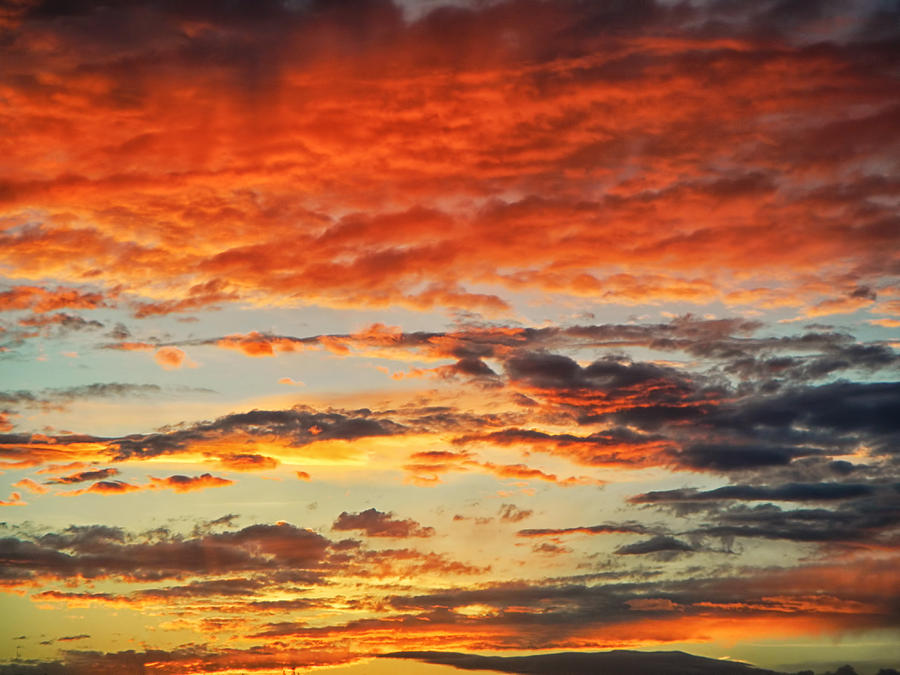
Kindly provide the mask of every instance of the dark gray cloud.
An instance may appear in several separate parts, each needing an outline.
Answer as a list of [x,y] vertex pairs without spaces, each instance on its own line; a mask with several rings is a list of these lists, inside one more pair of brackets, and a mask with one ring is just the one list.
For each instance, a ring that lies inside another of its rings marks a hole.
[[630,544],[624,545],[615,550],[616,555],[641,555],[661,553],[671,553],[692,552],[696,550],[695,547],[688,543],[666,535],[658,535],[650,539]]
[[702,491],[686,489],[650,492],[632,497],[628,500],[633,503],[663,503],[713,501],[826,501],[850,499],[872,495],[875,491],[875,486],[867,484],[823,483],[795,483],[777,486],[732,485],[706,491]]
[[798,446],[779,446],[747,444],[741,438],[733,441],[716,444],[704,444],[690,445],[675,453],[678,465],[687,468],[703,470],[727,471],[789,465],[794,458],[827,454],[821,449]]
[[860,542],[877,543],[891,549],[896,548],[900,542],[900,506],[897,489],[889,488],[884,493],[871,497],[859,498],[842,503],[834,508],[808,508],[786,509],[771,503],[750,506],[739,504],[715,509],[710,512],[706,524],[692,530],[692,534],[732,540],[737,537],[742,538],[780,540],[851,547]]
[[620,534],[624,533],[637,534],[648,534],[648,527],[636,522],[627,523],[610,523],[598,525],[557,528],[533,528],[518,530],[517,535],[521,537],[554,537],[571,534]]
[[211,422],[205,422],[168,428],[157,434],[130,436],[113,440],[112,445],[119,451],[115,459],[143,458],[172,453],[185,449],[190,443],[214,438],[238,432],[258,437],[275,436],[288,441],[295,446],[301,446],[320,440],[332,439],[351,440],[364,437],[385,436],[402,433],[405,427],[386,419],[376,419],[368,409],[336,412],[317,412],[307,407],[297,407],[287,410],[256,410],[228,415]]
[[105,479],[119,474],[120,472],[114,468],[100,469],[80,472],[47,480],[45,484],[52,484],[65,485]]
[[20,533],[0,539],[0,555],[3,561],[0,576],[10,581],[38,578],[76,579],[117,578],[129,580],[153,580],[184,577],[196,574],[226,574],[230,572],[271,570],[281,567],[311,571],[325,558],[329,540],[313,532],[284,523],[276,525],[251,525],[240,530],[189,537],[183,537],[162,530],[143,537],[129,535],[119,528],[103,526],[72,526],[59,533],[51,533],[30,537]]

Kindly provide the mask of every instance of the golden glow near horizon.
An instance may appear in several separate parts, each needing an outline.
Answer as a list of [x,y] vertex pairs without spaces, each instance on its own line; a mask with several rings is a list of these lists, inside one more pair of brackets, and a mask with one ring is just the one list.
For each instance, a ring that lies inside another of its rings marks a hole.
[[503,0],[185,1],[14,0],[0,6],[0,657],[0,675],[45,671],[61,675],[307,672],[431,675],[450,672],[449,657],[376,658],[397,651],[519,656],[566,651],[678,651],[793,671],[856,664],[861,675],[898,665],[900,325],[900,97],[896,64],[900,10],[894,1],[792,2]]

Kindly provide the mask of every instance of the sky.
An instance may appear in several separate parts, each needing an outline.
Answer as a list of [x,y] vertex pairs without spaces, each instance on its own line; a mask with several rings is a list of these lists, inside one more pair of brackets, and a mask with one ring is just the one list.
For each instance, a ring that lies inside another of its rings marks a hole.
[[453,673],[447,659],[374,659],[381,653],[421,651],[517,656],[564,651],[676,651],[785,671],[853,664],[861,675],[900,665],[900,3],[895,0],[428,0],[5,0],[0,3],[0,674],[37,675],[330,672],[349,675]]

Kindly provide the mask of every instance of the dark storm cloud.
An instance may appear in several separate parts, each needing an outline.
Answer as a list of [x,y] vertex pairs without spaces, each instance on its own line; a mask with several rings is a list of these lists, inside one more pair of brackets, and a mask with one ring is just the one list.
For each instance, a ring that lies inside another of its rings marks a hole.
[[689,490],[674,490],[650,492],[632,497],[628,500],[633,503],[661,503],[707,501],[826,501],[850,499],[867,496],[874,494],[875,486],[868,484],[819,483],[809,483],[803,484],[796,483],[777,486],[731,485],[707,491]]
[[[707,523],[693,530],[691,534],[731,539],[738,537],[851,546],[866,543],[891,549],[900,548],[900,502],[897,498],[897,490],[889,488],[882,493],[871,497],[854,499],[832,509],[818,508],[785,509],[773,504],[763,504],[755,506],[735,505],[711,510]],[[678,508],[677,501],[672,507]]]
[[224,436],[238,432],[260,437],[273,436],[289,441],[293,446],[301,446],[320,440],[332,439],[351,440],[360,438],[398,434],[404,432],[404,427],[389,420],[373,418],[371,410],[363,409],[354,411],[330,412],[317,412],[303,406],[287,410],[256,410],[228,415],[211,422],[203,422],[145,436],[131,436],[115,440],[111,443],[118,451],[117,459],[149,457],[176,452],[185,449],[193,442]]
[[745,400],[738,409],[731,410],[724,406],[712,421],[712,425],[721,427],[769,429],[788,429],[794,425],[841,434],[861,434],[888,435],[900,432],[900,417],[895,412],[900,409],[900,382],[879,382],[871,383],[839,381],[822,385],[790,389],[774,396]]
[[688,374],[669,367],[608,357],[597,360],[583,368],[571,358],[556,354],[533,352],[515,356],[506,361],[505,366],[512,384],[524,388],[530,396],[541,398],[562,410],[568,410],[582,424],[611,420],[653,431],[665,424],[689,420],[706,414],[713,400],[723,393],[720,386],[714,386],[698,373]]
[[794,458],[826,454],[820,449],[801,447],[742,444],[738,441],[732,443],[691,445],[676,453],[678,465],[687,468],[699,470],[728,471],[776,466],[787,466]]

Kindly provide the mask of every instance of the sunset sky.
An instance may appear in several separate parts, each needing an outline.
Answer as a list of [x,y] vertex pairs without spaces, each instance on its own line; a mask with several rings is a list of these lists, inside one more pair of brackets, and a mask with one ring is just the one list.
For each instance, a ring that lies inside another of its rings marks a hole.
[[1,0],[0,5],[0,675],[274,673],[321,666],[338,675],[453,674],[451,667],[372,657],[402,650],[508,655],[617,649],[684,652],[786,670],[854,664],[861,675],[900,663],[900,1],[869,0]]

